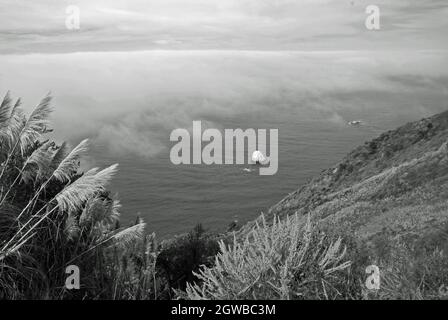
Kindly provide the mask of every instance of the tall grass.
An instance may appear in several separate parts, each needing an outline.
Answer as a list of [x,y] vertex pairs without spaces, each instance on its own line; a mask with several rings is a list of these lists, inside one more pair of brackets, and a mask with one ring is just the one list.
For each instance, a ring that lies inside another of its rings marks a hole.
[[[59,146],[45,138],[46,133],[51,132],[49,118],[52,110],[50,106],[51,97],[47,96],[37,105],[30,115],[26,116],[18,99],[14,104],[8,93],[0,104],[0,286],[0,296],[6,298],[63,298],[67,297],[90,298],[111,295],[100,288],[114,280],[106,267],[111,260],[126,256],[125,248],[144,238],[144,222],[140,221],[135,225],[128,228],[120,228],[118,223],[120,206],[118,200],[112,198],[106,190],[107,185],[116,173],[117,164],[101,170],[95,168],[83,173],[79,172],[80,159],[88,150],[88,141],[84,140],[70,151],[65,143]],[[64,286],[66,274],[64,269],[71,264],[80,266],[83,288],[75,293],[68,292]]]

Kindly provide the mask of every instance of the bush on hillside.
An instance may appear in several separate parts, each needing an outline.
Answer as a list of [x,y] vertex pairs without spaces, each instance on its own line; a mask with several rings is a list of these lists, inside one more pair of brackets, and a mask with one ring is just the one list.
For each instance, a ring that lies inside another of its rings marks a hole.
[[202,283],[189,283],[184,293],[178,291],[179,296],[191,299],[297,299],[312,298],[333,299],[339,297],[340,293],[334,289],[334,284],[344,279],[343,274],[349,270],[350,262],[345,260],[346,253],[340,238],[330,242],[324,235],[314,233],[310,220],[304,226],[297,216],[289,217],[282,221],[275,219],[272,225],[268,225],[262,216],[262,224],[257,224],[242,242],[235,238],[233,244],[227,246],[224,242],[220,242],[220,250],[215,259],[215,264],[211,267],[204,266],[199,272],[195,274]]
[[165,241],[158,256],[157,264],[157,268],[167,280],[171,289],[179,289],[184,290],[186,286],[187,282],[191,282],[197,280],[193,273],[198,271],[201,265],[211,266],[213,262],[213,258],[219,250],[218,241],[216,236],[205,231],[200,223],[191,231],[185,235],[178,236],[171,240]]

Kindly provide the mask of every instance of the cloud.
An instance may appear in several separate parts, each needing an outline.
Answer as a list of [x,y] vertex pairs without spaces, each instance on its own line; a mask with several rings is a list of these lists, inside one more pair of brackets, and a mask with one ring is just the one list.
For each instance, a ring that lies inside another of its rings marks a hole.
[[166,145],[161,142],[167,138],[159,135],[160,133],[152,130],[150,126],[154,119],[151,121],[146,121],[149,119],[143,119],[139,116],[124,118],[119,122],[112,124],[105,124],[101,125],[99,130],[93,140],[95,145],[105,145],[110,154],[121,156],[136,156],[144,158],[151,158],[166,149]]
[[[444,31],[448,26],[447,20],[448,6],[444,0],[399,0],[395,1],[379,0],[374,3],[381,8],[382,30],[369,33],[364,27],[365,7],[371,3],[366,0],[228,0],[87,0],[65,1],[44,0],[33,2],[22,0],[0,0],[0,52],[20,52],[127,51],[163,48],[174,49],[242,49],[265,50],[295,50],[398,49],[448,49]],[[65,29],[65,9],[68,4],[80,6],[81,12],[81,30],[75,32]]]
[[442,110],[448,97],[448,56],[443,52],[355,52],[270,52],[238,51],[150,51],[128,53],[124,52],[15,55],[4,55],[0,61],[0,87],[11,90],[14,95],[21,96],[28,111],[49,91],[53,91],[55,109],[54,118],[55,130],[61,138],[75,142],[90,136],[95,146],[103,146],[112,154],[126,154],[146,158],[165,152],[170,145],[169,134],[175,128],[190,128],[193,120],[208,121],[210,127],[227,128],[242,123],[246,126],[273,128],[283,125],[285,117],[301,120],[326,121],[330,124],[339,126],[365,112],[375,116],[400,114],[417,118]]

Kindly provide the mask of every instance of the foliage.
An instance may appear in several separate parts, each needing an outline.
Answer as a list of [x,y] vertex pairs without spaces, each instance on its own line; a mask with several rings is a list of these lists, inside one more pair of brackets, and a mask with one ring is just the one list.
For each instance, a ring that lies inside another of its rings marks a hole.
[[288,217],[283,221],[275,219],[272,225],[268,226],[263,217],[261,225],[257,224],[243,241],[238,241],[235,237],[232,245],[226,246],[224,242],[220,242],[220,253],[216,256],[215,265],[211,267],[203,267],[200,272],[194,274],[203,282],[199,284],[188,284],[185,296],[191,299],[293,299],[309,297],[309,293],[315,298],[335,298],[338,294],[333,288],[332,284],[349,268],[350,262],[343,260],[346,253],[340,238],[332,242],[328,242],[324,235],[317,235],[313,233],[313,229],[309,220],[304,226],[300,222],[298,216]]
[[[116,172],[117,164],[102,170],[95,168],[85,173],[78,173],[80,159],[87,151],[88,141],[84,140],[70,151],[65,143],[59,146],[48,140],[42,140],[45,134],[51,131],[48,127],[51,110],[50,103],[50,96],[45,97],[27,118],[20,105],[20,100],[13,104],[8,92],[0,105],[0,286],[0,297],[21,299],[26,298],[85,298],[110,297],[111,292],[104,292],[105,284],[114,282],[107,271],[111,260],[119,258],[126,259],[126,248],[143,239],[145,223],[141,221],[128,228],[118,228],[120,206],[118,200],[113,199],[105,188]],[[68,292],[65,287],[65,268],[73,263],[80,268],[83,287],[75,293]]]
[[437,234],[427,234],[413,240],[400,237],[394,237],[385,233],[381,239],[379,237],[372,242],[370,249],[370,254],[374,262],[380,269],[381,281],[379,290],[373,292],[364,291],[364,298],[371,299],[385,299],[389,300],[402,299],[411,300],[448,299],[448,257],[446,251],[446,247],[447,233],[445,228],[437,232]]
[[170,289],[180,289],[184,290],[187,282],[191,282],[195,280],[194,272],[198,271],[201,265],[211,266],[213,262],[213,258],[219,249],[217,240],[215,236],[206,232],[199,223],[192,231],[185,235],[179,236],[171,240],[164,241],[160,252],[158,256],[157,267],[168,281]]

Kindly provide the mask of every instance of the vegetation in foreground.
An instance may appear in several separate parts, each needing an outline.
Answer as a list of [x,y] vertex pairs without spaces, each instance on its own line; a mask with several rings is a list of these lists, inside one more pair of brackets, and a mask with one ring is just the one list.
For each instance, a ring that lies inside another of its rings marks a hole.
[[[158,244],[154,235],[144,233],[145,224],[139,217],[132,226],[122,228],[119,221],[121,205],[106,189],[118,166],[80,172],[80,162],[88,147],[87,139],[70,150],[65,143],[59,145],[45,138],[49,131],[50,97],[44,98],[27,118],[18,101],[13,102],[8,93],[0,105],[0,298],[7,299],[308,299],[435,299],[448,298],[448,260],[446,255],[448,236],[448,224],[442,223],[447,213],[446,181],[447,165],[446,131],[434,132],[434,125],[425,125],[414,144],[401,141],[408,148],[384,152],[379,160],[372,149],[362,156],[367,164],[373,156],[376,165],[359,167],[359,163],[347,160],[330,173],[308,185],[299,195],[294,194],[274,207],[269,213],[273,218],[261,216],[258,222],[246,226],[232,236],[209,234],[199,225],[189,233]],[[65,286],[67,265],[77,265],[81,271],[81,289],[69,291]],[[380,268],[380,290],[366,289],[366,267],[373,264]],[[411,160],[409,149],[415,145],[419,150]],[[384,166],[384,157],[391,160],[392,166]],[[401,153],[409,158],[397,160]],[[314,188],[314,192],[308,192],[306,188]],[[289,213],[294,206],[296,214]]]

